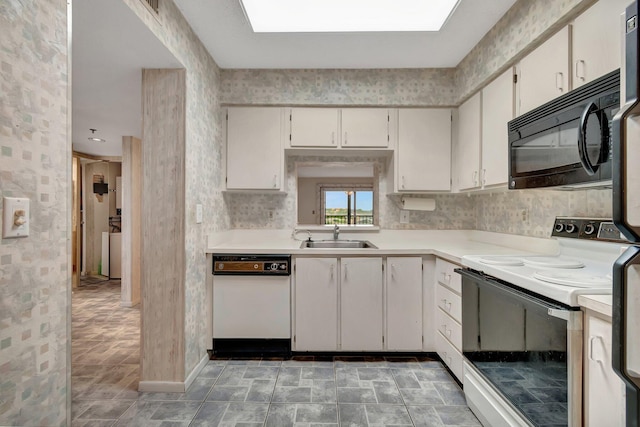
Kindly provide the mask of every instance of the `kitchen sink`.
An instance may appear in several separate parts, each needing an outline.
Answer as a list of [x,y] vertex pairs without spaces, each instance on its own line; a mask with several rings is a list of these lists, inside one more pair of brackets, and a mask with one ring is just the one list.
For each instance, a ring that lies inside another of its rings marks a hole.
[[369,241],[357,240],[326,240],[314,241],[309,240],[302,242],[301,247],[302,249],[306,248],[325,249],[342,249],[347,248],[370,249],[376,249],[378,248]]

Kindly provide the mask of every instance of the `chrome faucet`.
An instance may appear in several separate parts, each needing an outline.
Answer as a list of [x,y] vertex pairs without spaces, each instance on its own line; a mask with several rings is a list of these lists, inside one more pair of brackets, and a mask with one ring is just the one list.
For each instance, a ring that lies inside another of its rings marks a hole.
[[338,241],[339,235],[340,230],[337,224],[334,225],[333,234],[333,239]]

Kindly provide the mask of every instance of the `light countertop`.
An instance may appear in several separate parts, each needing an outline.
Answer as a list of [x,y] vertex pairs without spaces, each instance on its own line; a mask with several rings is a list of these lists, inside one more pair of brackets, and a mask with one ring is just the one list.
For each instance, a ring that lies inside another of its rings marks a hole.
[[610,317],[612,316],[612,295],[579,295],[578,298],[578,303],[583,307],[604,315]]
[[[557,253],[558,248],[556,240],[470,230],[380,230],[375,232],[363,231],[341,231],[339,238],[346,240],[368,240],[379,249],[300,249],[301,242],[309,237],[306,231],[300,230],[293,238],[291,230],[228,230],[209,237],[207,253],[224,254],[234,253],[239,254],[288,254],[297,256],[306,255],[320,256],[347,255],[434,255],[459,264],[463,255],[511,255],[536,253],[547,254]],[[312,231],[312,240],[332,240],[331,230],[324,232]]]

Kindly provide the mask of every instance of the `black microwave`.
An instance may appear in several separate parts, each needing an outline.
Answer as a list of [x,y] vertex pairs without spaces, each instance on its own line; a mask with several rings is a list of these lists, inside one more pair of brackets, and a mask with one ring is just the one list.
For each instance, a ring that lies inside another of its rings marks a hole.
[[509,160],[509,189],[556,187],[567,189],[589,187],[610,187],[612,174],[611,131],[610,127],[613,117],[620,107],[620,71],[616,70],[557,98],[508,122]]

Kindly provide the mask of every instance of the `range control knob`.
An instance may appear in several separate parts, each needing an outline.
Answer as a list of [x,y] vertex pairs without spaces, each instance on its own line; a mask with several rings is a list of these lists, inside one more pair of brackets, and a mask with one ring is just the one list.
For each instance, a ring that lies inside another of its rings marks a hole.
[[575,224],[567,224],[566,228],[566,232],[571,234],[577,231],[577,226],[576,228]]
[[271,263],[270,268],[271,271],[274,271],[278,269],[278,264],[276,263]]
[[585,225],[584,229],[584,233],[587,235],[592,235],[596,230],[595,225],[590,223],[590,224]]
[[564,231],[564,224],[562,223],[557,223],[554,228],[555,232],[559,233]]

